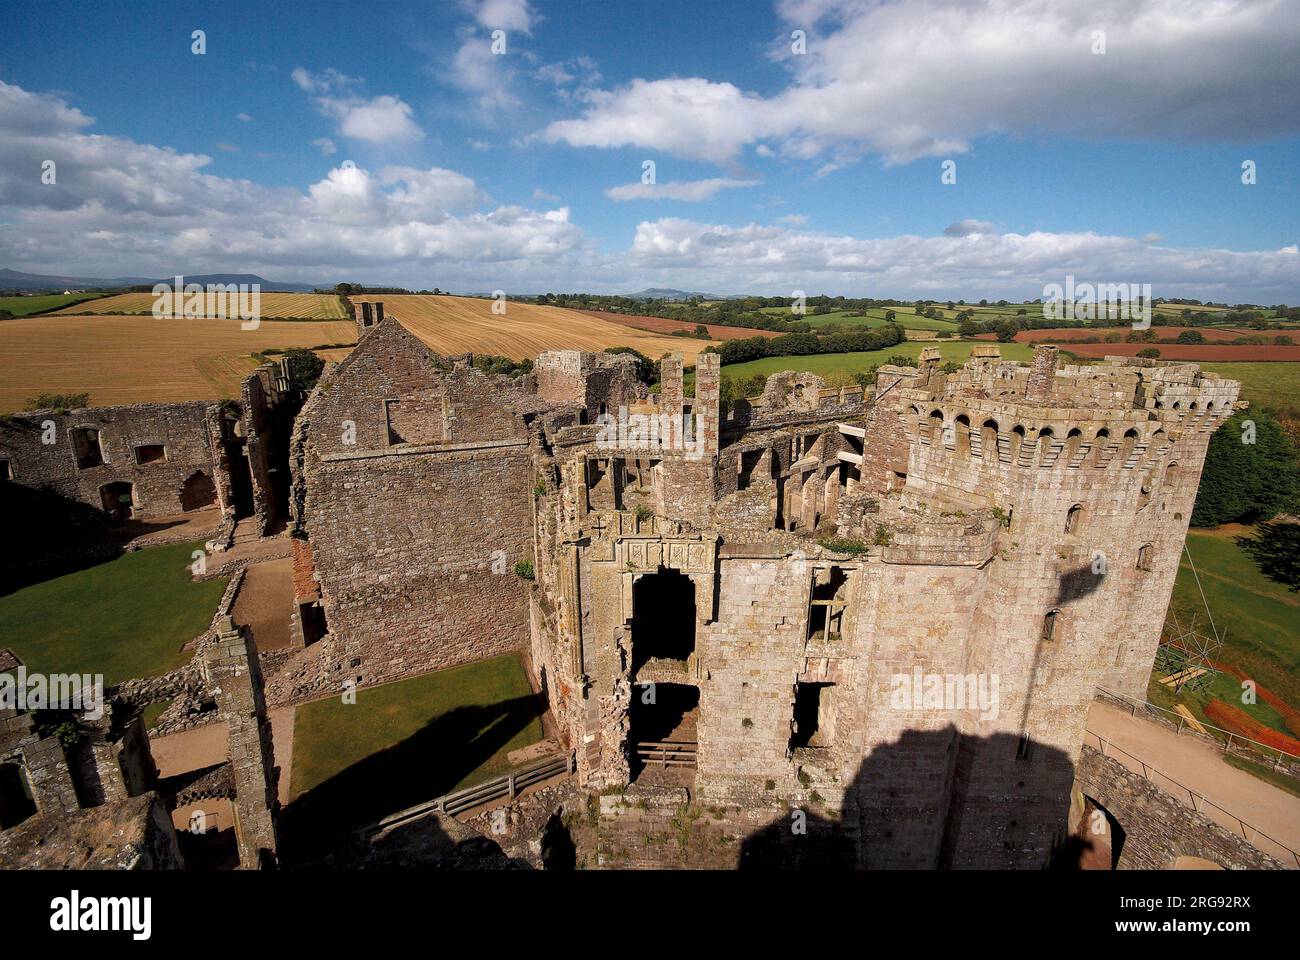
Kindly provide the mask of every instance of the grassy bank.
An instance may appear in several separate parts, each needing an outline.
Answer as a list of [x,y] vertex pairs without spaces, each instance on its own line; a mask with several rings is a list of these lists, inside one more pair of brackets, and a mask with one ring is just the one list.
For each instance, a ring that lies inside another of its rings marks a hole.
[[204,547],[202,541],[147,548],[77,572],[26,587],[0,599],[0,646],[11,647],[31,671],[46,673],[102,673],[109,684],[133,677],[157,675],[183,665],[191,656],[180,648],[207,628],[229,579],[221,578],[195,583],[190,578],[191,553]]

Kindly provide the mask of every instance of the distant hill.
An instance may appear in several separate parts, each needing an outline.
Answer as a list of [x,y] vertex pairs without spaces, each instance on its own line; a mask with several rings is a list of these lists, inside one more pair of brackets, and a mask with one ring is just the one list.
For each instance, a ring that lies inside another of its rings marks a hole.
[[639,292],[624,295],[630,299],[648,299],[687,300],[698,297],[707,300],[720,300],[733,299],[733,296],[686,291],[670,288],[648,288]]
[[[172,282],[174,277],[158,278],[133,277],[101,278],[31,274],[7,269],[0,269],[0,290],[48,290],[60,292],[65,289],[76,288],[110,289]],[[273,282],[254,274],[204,274],[196,275],[182,274],[185,283],[214,284],[258,284],[263,292],[310,292],[324,286],[316,284]]]

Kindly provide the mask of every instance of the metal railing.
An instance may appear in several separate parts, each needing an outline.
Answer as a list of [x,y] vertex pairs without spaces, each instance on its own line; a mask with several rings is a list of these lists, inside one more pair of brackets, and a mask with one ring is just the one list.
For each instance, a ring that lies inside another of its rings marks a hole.
[[[1221,813],[1234,823],[1245,841],[1258,849],[1263,850],[1258,841],[1264,839],[1282,851],[1300,868],[1300,853],[1224,808],[1197,791],[1176,780],[1157,768],[1097,733],[1085,728],[1085,744],[1089,735],[1097,740],[1099,753],[1108,757],[1107,746],[1111,751],[1120,753],[1140,765],[1143,777],[1159,788],[1177,798],[1180,794],[1166,789],[1152,777],[1155,774],[1188,795],[1193,810],[1204,815],[1209,807]],[[1227,826],[1214,817],[1208,817],[1223,826]],[[1127,763],[1123,766],[1132,769]]]
[[360,831],[363,836],[369,837],[436,812],[454,816],[479,806],[503,799],[512,800],[524,789],[555,777],[572,775],[576,766],[576,758],[573,752],[544,758],[473,786],[438,797],[388,816]]
[[1129,710],[1133,716],[1138,716],[1138,706],[1142,707],[1150,720],[1174,727],[1176,733],[1187,733],[1204,742],[1212,742],[1226,753],[1263,762],[1271,761],[1274,770],[1300,779],[1300,756],[1281,749],[1207,723],[1200,724],[1207,733],[1201,733],[1188,724],[1187,720],[1176,712],[1147,701],[1098,686],[1096,699],[1115,703]]

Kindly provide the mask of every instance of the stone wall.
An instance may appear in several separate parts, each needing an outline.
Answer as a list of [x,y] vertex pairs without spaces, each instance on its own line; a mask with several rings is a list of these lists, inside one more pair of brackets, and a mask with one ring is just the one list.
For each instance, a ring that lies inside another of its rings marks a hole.
[[1084,746],[1076,771],[1075,788],[1099,804],[1114,817],[1125,833],[1117,865],[1119,869],[1169,869],[1177,857],[1196,857],[1230,869],[1283,869],[1285,865],[1162,790],[1146,778],[1130,770],[1114,758],[1105,756],[1090,746]]
[[528,644],[529,624],[526,584],[514,571],[519,562],[532,559],[532,457],[527,419],[538,400],[507,378],[490,378],[469,367],[447,365],[391,318],[372,328],[352,354],[323,380],[299,417],[294,458],[297,536],[306,538],[309,548],[299,548],[297,581],[316,580],[328,631],[329,646],[295,660],[298,688],[313,686],[311,671],[368,685],[493,656]]
[[101,489],[112,483],[131,484],[128,502],[123,505],[135,519],[162,516],[217,503],[211,440],[206,416],[207,402],[196,402],[87,408],[63,413],[48,410],[0,417],[0,460],[6,460],[12,482],[33,489],[46,489],[64,499],[101,511],[105,507]]
[[[924,351],[917,367],[882,370],[874,391],[830,391],[810,373],[770,377],[763,397],[739,405],[719,425],[721,450],[698,461],[657,450],[648,500],[632,496],[632,477],[643,472],[580,428],[557,434],[541,471],[558,479],[538,501],[536,589],[532,647],[548,695],[578,751],[578,781],[590,790],[622,786],[633,776],[630,707],[646,680],[696,686],[698,752],[689,790],[702,801],[757,810],[813,806],[830,814],[863,866],[1039,869],[1066,832],[1069,795],[1088,705],[1098,684],[1144,690],[1210,434],[1232,410],[1237,385],[1191,370],[1114,361],[1088,368],[1059,368],[1049,350],[1031,368],[1002,361],[990,344],[955,375],[943,374],[937,350]],[[637,671],[631,607],[642,556],[668,556],[674,528],[717,545],[716,568],[689,574],[696,585],[695,652],[681,664]],[[687,409],[677,359],[668,357],[655,413]],[[839,583],[834,630],[818,629],[818,584]],[[811,696],[821,734],[810,745],[795,736]],[[916,698],[899,701],[900,680],[916,676]],[[937,679],[941,697],[931,704],[920,688]],[[697,412],[712,403],[697,390]]]

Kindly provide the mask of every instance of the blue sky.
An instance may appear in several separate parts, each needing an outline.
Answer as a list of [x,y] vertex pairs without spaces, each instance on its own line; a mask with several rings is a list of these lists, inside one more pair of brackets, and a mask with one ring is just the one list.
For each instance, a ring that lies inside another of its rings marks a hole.
[[[108,275],[250,270],[279,280],[388,282],[466,291],[576,289],[623,292],[655,285],[728,292],[823,292],[880,296],[1032,297],[1067,273],[1098,282],[1152,282],[1156,294],[1271,303],[1300,301],[1300,71],[1300,14],[1293,4],[1259,0],[1227,9],[1211,3],[1138,0],[1087,5],[975,0],[613,3],[468,0],[461,2],[6,3],[0,43],[0,266],[49,273]],[[57,161],[57,183],[39,183],[43,160]],[[190,52],[195,29],[205,31],[206,54]],[[644,161],[654,161],[656,184],[640,184]],[[1243,185],[1241,164],[1253,160],[1257,182]],[[941,183],[943,162],[955,162],[956,183]],[[493,30],[504,30],[505,53],[491,52]],[[791,50],[793,32],[804,31],[806,53]]]

